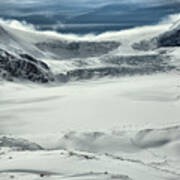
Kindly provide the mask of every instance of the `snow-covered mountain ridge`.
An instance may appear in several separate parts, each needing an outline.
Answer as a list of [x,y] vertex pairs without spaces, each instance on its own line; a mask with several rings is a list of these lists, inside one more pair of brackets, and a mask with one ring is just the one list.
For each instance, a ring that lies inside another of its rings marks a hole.
[[[123,39],[123,31],[118,38],[114,38],[107,34],[89,37],[79,37],[54,34],[42,33],[34,31],[28,31],[16,29],[1,23],[0,30],[0,34],[1,62],[0,60],[1,77],[9,80],[13,80],[13,78],[28,80],[35,82],[48,82],[52,81],[67,82],[73,80],[80,80],[110,76],[115,76],[115,77],[138,74],[150,74],[160,72],[166,72],[178,69],[178,68],[170,63],[170,58],[167,51],[158,51],[163,47],[179,47],[179,39],[180,35],[178,26],[171,28],[165,32],[152,36],[150,41],[136,35],[135,40]],[[55,75],[53,72],[53,67],[51,66],[51,62],[59,62],[60,67],[62,63],[62,68]],[[130,53],[124,56],[123,48],[130,49]],[[124,41],[130,41],[128,42],[124,48]],[[136,51],[138,50],[143,50],[143,53]],[[154,52],[151,52],[152,48]]]

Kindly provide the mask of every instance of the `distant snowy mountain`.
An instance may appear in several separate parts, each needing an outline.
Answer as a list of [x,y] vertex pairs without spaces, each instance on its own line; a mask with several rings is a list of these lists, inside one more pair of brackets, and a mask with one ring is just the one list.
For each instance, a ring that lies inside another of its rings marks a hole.
[[147,50],[159,48],[166,48],[179,47],[180,45],[180,21],[178,21],[170,27],[170,29],[156,37],[153,38],[149,40],[144,40],[138,43],[133,44],[133,48],[141,50]]
[[[160,72],[166,72],[177,69],[175,65],[170,64],[168,54],[164,53],[159,53],[158,49],[162,47],[175,46],[180,46],[179,40],[180,36],[179,30],[179,26],[177,26],[157,35],[153,35],[148,40],[140,34],[135,36],[135,41],[128,36],[127,39],[123,35],[117,35],[118,38],[114,38],[105,34],[92,38],[87,37],[83,38],[63,35],[43,33],[43,32],[32,30],[22,30],[10,27],[9,25],[1,24],[0,29],[0,64],[1,76],[6,79],[11,80],[14,78],[22,79],[37,82],[50,82],[54,81],[61,82],[67,82],[77,80],[82,80],[96,78],[101,78],[109,76],[115,77],[139,74],[150,74]],[[125,56],[121,54],[121,49],[127,49],[134,54],[128,54]],[[59,70],[54,73],[54,64],[57,60],[59,64]],[[153,53],[147,51],[154,49]],[[137,54],[136,50],[143,50],[139,52]],[[116,55],[118,51],[120,54]]]

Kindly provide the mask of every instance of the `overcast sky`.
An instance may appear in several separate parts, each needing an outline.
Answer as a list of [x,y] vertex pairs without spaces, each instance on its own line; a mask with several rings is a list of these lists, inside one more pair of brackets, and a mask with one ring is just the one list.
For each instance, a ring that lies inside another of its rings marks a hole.
[[153,3],[153,4],[157,4],[162,3],[160,4],[167,3],[171,3],[180,2],[180,0],[1,0],[0,3],[0,4],[7,5],[28,5],[26,4],[30,5],[41,4],[49,3],[53,4],[57,3],[62,4],[72,4],[70,3],[75,2],[75,4],[73,5],[80,4],[85,4],[89,5],[98,4],[111,3],[113,2],[120,3],[124,2],[129,3],[138,3],[149,4],[149,5]]
[[54,13],[55,8],[54,10],[53,8],[61,7],[62,10],[64,5],[65,6],[66,6],[73,10],[76,8],[81,8],[85,10],[86,12],[86,8],[96,8],[99,6],[101,6],[113,3],[123,3],[132,4],[134,3],[143,6],[155,6],[170,3],[170,4],[180,2],[180,0],[0,0],[0,15],[7,15],[5,14],[12,15],[19,15],[21,16],[23,12],[25,14],[30,12],[25,10],[31,8],[31,13],[37,12],[42,13]]

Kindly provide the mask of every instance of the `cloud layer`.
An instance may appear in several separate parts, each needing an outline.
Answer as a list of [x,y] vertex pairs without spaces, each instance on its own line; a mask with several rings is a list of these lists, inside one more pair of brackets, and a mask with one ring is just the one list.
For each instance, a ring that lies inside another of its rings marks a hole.
[[[124,24],[128,23],[128,25],[132,24],[132,26],[136,25],[137,26],[156,23],[164,17],[170,14],[174,14],[180,12],[180,0],[20,0],[0,0],[0,18],[9,19],[15,19],[21,21],[27,21],[27,22],[44,28],[48,27],[62,26],[62,24],[98,24],[115,23]],[[141,9],[141,11],[137,10],[132,12],[129,12],[136,7]],[[117,4],[125,4],[124,7],[120,5]],[[105,9],[104,7],[108,5],[111,5]],[[159,8],[153,8],[157,6]],[[79,29],[84,29],[83,27]],[[112,30],[111,28],[107,30]],[[125,15],[123,14],[125,11]],[[94,29],[91,30],[94,31]]]

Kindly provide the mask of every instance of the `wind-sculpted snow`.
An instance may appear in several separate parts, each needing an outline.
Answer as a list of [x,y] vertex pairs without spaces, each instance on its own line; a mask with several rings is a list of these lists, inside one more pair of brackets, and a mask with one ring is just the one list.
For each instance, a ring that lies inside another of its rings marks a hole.
[[[146,129],[138,131],[137,130],[129,131],[124,130],[124,131],[101,132],[96,131],[92,132],[71,132],[66,134],[56,142],[56,146],[52,149],[45,146],[22,139],[4,137],[0,138],[0,142],[1,148],[6,147],[12,148],[13,151],[6,152],[9,157],[12,157],[7,161],[0,159],[4,163],[0,165],[0,177],[6,176],[9,174],[13,174],[20,179],[25,176],[35,179],[38,177],[47,177],[50,179],[54,179],[58,178],[65,179],[113,179],[132,180],[141,179],[146,176],[151,180],[151,178],[158,180],[162,180],[166,177],[177,180],[180,176],[180,172],[178,167],[179,159],[174,159],[175,155],[179,153],[179,139],[180,135],[179,130],[179,126],[170,127],[159,129]],[[22,162],[27,159],[28,161],[24,167]],[[20,151],[16,154],[15,149]],[[40,144],[40,137],[38,137],[38,141]],[[30,152],[32,157],[29,159]],[[41,162],[45,165],[40,166]],[[31,151],[37,151],[34,153]],[[0,152],[0,158],[2,155]]]
[[[117,79],[108,82],[103,80],[99,82],[90,81],[81,83],[74,83],[56,87],[45,87],[33,85],[29,87],[16,83],[1,83],[0,133],[2,134],[0,140],[0,179],[5,180],[15,179],[24,180],[24,179],[31,180],[43,179],[56,180],[82,180],[86,179],[103,180],[111,180],[115,179],[126,180],[161,180],[168,179],[179,180],[180,176],[179,163],[180,144],[179,111],[179,76],[163,75],[132,77]],[[120,63],[115,60],[110,59],[116,63]]]
[[[101,131],[87,132],[70,132],[63,135],[60,138],[56,137],[56,142],[53,146],[55,147],[49,147],[48,142],[44,143],[47,145],[43,145],[40,140],[38,140],[39,144],[36,142],[32,142],[28,140],[21,138],[14,138],[6,136],[0,137],[0,146],[3,147],[15,148],[21,150],[65,150],[69,151],[69,155],[72,156],[81,157],[89,160],[94,159],[98,160],[97,155],[83,154],[75,153],[76,149],[77,151],[93,153],[100,153],[119,154],[123,153],[128,154],[140,152],[149,149],[156,149],[165,147],[169,147],[173,144],[180,144],[180,126],[173,126],[171,127],[155,129],[146,129],[138,131],[133,130],[132,132],[124,131],[119,131],[105,132]],[[178,150],[174,145],[174,149],[170,149],[176,154]]]
[[142,148],[158,148],[162,146],[165,146],[169,144],[174,142],[178,142],[180,138],[180,128],[179,126],[175,126],[175,127],[166,128],[157,130],[155,129],[149,129],[140,131],[136,136],[134,141],[136,145],[137,145]]
[[[149,149],[168,147],[175,143],[180,143],[180,131],[179,133],[180,128],[179,126],[175,126],[173,127],[158,129],[146,129],[139,131],[133,131],[131,135],[128,132],[124,131],[110,132],[112,133],[104,132],[89,132],[85,133],[71,132],[67,134],[66,134],[57,142],[57,146],[55,149],[75,150],[87,152],[100,153],[120,154],[123,153],[135,153],[143,151],[145,151]],[[173,147],[175,148],[170,150],[176,153],[177,151],[176,147]]]

